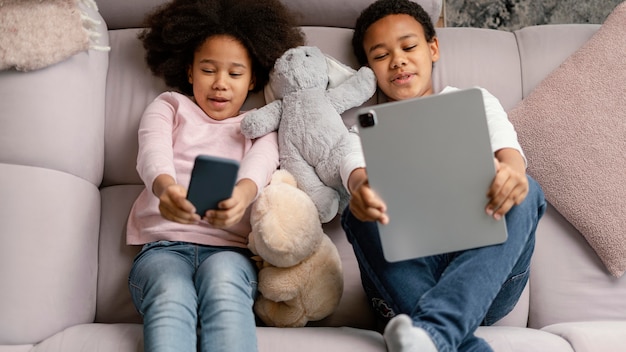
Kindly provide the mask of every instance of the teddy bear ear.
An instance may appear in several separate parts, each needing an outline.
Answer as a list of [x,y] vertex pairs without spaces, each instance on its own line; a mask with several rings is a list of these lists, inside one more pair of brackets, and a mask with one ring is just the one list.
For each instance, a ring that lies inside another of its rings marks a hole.
[[326,55],[325,54],[328,68],[329,81],[328,88],[333,88],[338,86],[350,77],[356,73],[356,71],[350,67],[342,63],[336,59],[329,55]]

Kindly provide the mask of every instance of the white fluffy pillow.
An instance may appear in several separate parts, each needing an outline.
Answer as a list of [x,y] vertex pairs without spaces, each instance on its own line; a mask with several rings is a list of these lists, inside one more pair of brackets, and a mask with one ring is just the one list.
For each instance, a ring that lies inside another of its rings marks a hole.
[[[14,68],[21,71],[30,71],[39,69],[64,60],[77,53],[91,48],[108,50],[91,44],[97,38],[94,29],[99,23],[88,17],[79,7],[79,0],[2,0],[0,4],[0,70]],[[96,8],[94,0],[80,0],[84,5]]]

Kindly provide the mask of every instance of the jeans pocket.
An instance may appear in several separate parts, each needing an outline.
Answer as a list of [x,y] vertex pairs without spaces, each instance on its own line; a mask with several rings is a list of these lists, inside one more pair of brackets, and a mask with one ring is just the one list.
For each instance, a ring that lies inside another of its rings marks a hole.
[[529,279],[530,270],[529,268],[521,273],[511,276],[501,287],[500,291],[492,303],[486,315],[482,325],[489,326],[495,323],[511,312],[517,303]]
[[142,307],[143,297],[143,290],[137,285],[133,283],[131,279],[129,279],[129,289],[132,301],[137,311],[143,316],[143,312],[141,308]]

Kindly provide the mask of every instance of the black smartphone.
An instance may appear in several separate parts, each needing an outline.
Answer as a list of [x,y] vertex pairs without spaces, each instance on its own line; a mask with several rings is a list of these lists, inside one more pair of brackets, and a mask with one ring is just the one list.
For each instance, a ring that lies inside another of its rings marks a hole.
[[195,206],[197,214],[203,217],[207,210],[212,209],[216,209],[219,202],[225,199],[230,198],[237,179],[237,174],[239,167],[239,162],[235,160],[206,155],[198,155],[195,160],[191,176],[187,194],[187,199]]

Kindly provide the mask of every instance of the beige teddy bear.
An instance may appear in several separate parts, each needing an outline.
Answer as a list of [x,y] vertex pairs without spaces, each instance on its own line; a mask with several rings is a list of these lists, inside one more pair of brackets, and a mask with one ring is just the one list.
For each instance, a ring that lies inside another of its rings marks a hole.
[[255,303],[254,309],[259,318],[268,326],[289,327],[298,327],[306,325],[308,321],[320,320],[331,314],[337,307],[343,292],[343,276],[341,260],[337,249],[330,239],[323,231],[316,208],[309,196],[297,187],[294,177],[286,170],[276,170],[270,183],[263,191],[252,207],[251,216],[252,231],[249,237],[249,248],[258,257],[260,270],[258,287],[260,294]]

